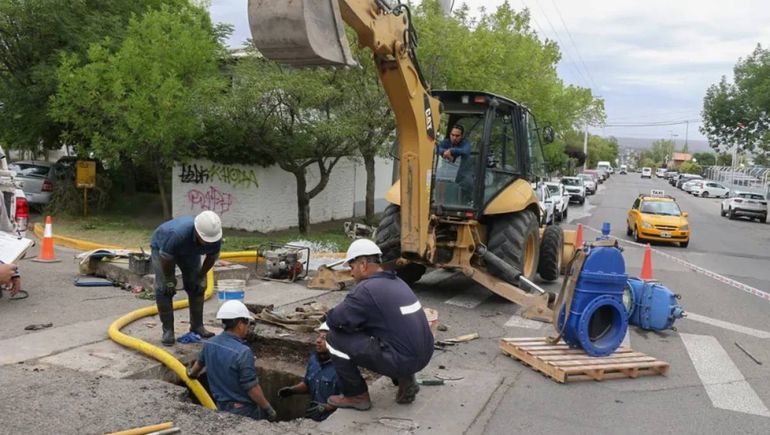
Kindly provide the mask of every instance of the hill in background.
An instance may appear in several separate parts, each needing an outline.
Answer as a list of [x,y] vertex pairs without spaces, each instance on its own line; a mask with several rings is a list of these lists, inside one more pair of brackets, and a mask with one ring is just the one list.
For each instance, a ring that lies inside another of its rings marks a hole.
[[[641,149],[640,150],[651,148],[653,142],[660,139],[638,138],[616,137],[621,148]],[[708,142],[704,140],[688,140],[688,148],[690,153],[701,152],[706,152],[713,151],[713,149],[709,147]],[[684,145],[684,140],[675,140],[677,150],[681,150]]]

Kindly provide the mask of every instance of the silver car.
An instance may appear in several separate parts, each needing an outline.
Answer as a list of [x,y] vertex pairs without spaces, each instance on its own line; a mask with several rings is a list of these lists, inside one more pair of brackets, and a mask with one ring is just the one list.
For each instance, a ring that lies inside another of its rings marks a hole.
[[596,193],[597,189],[597,182],[594,176],[590,174],[585,173],[577,174],[577,176],[583,180],[586,192],[588,195],[592,195]]
[[761,222],[767,222],[767,200],[760,194],[736,191],[733,197],[723,200],[721,206],[721,215],[730,217],[728,219],[734,219],[737,217],[747,217],[751,219],[756,219]]
[[30,205],[44,205],[49,203],[53,189],[54,181],[54,172],[53,168],[54,164],[46,161],[26,160],[14,162],[9,165],[10,169],[16,172],[17,179],[23,183],[22,188]]

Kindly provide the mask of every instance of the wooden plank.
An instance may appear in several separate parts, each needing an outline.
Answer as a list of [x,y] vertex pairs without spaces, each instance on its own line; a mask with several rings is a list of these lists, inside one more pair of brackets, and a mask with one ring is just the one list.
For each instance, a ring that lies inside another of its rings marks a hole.
[[548,355],[537,354],[538,357],[544,360],[549,361],[577,360],[588,361],[603,361],[608,358],[612,359],[633,358],[645,357],[652,358],[639,352],[631,352],[620,354],[613,354],[609,357],[591,357],[583,352],[579,354],[569,353],[571,354],[546,354]]

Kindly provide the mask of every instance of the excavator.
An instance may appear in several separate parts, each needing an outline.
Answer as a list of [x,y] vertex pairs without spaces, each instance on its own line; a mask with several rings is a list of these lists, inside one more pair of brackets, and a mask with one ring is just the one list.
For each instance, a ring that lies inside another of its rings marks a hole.
[[[574,242],[574,232],[562,231],[559,227],[540,229],[541,208],[532,186],[546,174],[541,141],[551,142],[554,135],[552,127],[538,128],[534,115],[525,106],[502,96],[480,91],[432,91],[420,70],[415,51],[416,37],[408,6],[398,1],[376,0],[249,0],[248,13],[254,45],[265,58],[296,67],[355,65],[346,35],[345,22],[354,30],[361,46],[371,49],[377,72],[395,116],[398,135],[399,179],[385,195],[389,203],[376,234],[376,242],[383,251],[383,261],[395,268],[400,276],[410,284],[418,280],[428,267],[456,270],[497,294],[521,306],[519,314],[526,318],[551,322],[554,296],[533,283],[536,273],[553,278],[564,267],[562,259],[571,257],[574,246],[564,242],[565,238]],[[454,126],[461,126],[472,147],[470,154],[454,162],[439,157],[436,152],[436,142],[443,128],[446,136]]]

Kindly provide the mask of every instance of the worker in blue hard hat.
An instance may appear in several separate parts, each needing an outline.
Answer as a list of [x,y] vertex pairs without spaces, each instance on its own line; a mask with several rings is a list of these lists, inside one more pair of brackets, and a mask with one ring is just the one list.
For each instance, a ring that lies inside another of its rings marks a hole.
[[407,284],[395,275],[395,271],[384,271],[381,265],[381,250],[372,240],[360,239],[353,242],[348,249],[345,261],[357,283],[342,302],[328,312],[326,321],[330,330],[327,337],[327,346],[336,369],[342,395],[332,395],[327,402],[338,408],[369,409],[371,404],[367,385],[361,375],[359,366],[390,377],[399,387],[396,396],[396,402],[402,404],[413,403],[419,390],[414,375],[429,363],[433,353],[434,339],[425,314],[419,301]]
[[[222,231],[221,220],[215,212],[206,210],[194,217],[184,216],[170,220],[160,225],[151,236],[151,258],[155,279],[155,289],[156,303],[162,325],[162,345],[171,346],[175,343],[173,298],[176,293],[175,267],[179,267],[182,273],[183,288],[188,294],[190,318],[190,331],[208,339],[214,335],[203,327],[203,314],[204,294],[206,287],[206,275],[218,259],[221,247]],[[205,255],[203,262],[200,258]]]
[[199,354],[197,359],[187,371],[187,376],[191,379],[197,379],[205,368],[210,389],[219,410],[256,419],[266,419],[274,422],[277,418],[277,413],[265,397],[258,378],[256,368],[256,359],[252,350],[246,344],[245,339],[249,330],[249,323],[253,318],[247,307],[239,300],[229,300],[221,306],[216,317],[223,322],[224,330],[221,334],[208,340]]
[[305,375],[302,381],[294,385],[281,388],[278,392],[279,398],[285,398],[299,394],[309,394],[310,402],[305,412],[305,417],[318,421],[323,421],[337,409],[333,406],[327,403],[330,396],[340,393],[336,371],[326,344],[326,336],[329,330],[328,325],[324,322],[315,330],[319,333],[315,342],[316,350],[311,356],[307,364]]

